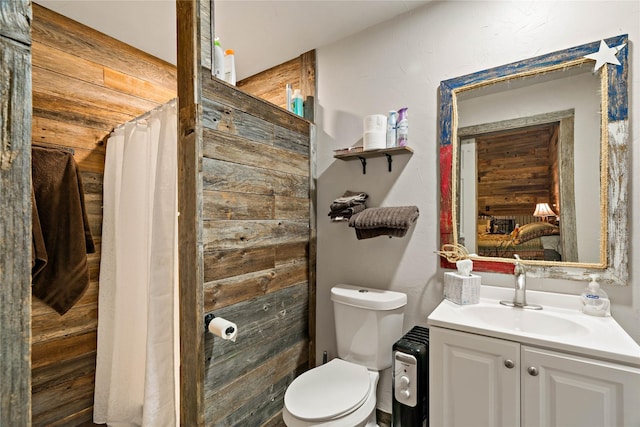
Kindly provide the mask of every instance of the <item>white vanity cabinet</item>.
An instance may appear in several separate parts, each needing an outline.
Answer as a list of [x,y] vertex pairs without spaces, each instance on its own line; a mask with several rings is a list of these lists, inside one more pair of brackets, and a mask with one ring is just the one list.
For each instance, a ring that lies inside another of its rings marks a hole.
[[522,345],[521,349],[522,399],[522,427],[542,426],[640,426],[640,369],[610,362]]
[[520,363],[520,345],[514,342],[435,327],[429,329],[429,379],[430,383],[429,398],[430,405],[429,416],[429,425],[434,427],[457,426],[463,427],[502,426],[520,426],[520,373],[516,368]]
[[430,330],[429,358],[430,386],[430,425],[439,427],[504,426],[543,427],[640,426],[640,368],[540,348],[512,341],[432,326]]

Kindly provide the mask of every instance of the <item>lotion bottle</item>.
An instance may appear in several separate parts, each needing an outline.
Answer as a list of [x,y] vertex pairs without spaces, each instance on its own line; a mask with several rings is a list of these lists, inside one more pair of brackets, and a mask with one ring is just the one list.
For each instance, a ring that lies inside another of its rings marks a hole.
[[606,292],[601,289],[597,281],[597,275],[593,274],[591,276],[591,281],[586,289],[581,293],[582,307],[583,313],[594,316],[604,317],[606,316],[610,316],[610,301]]
[[295,89],[293,94],[292,101],[292,112],[302,117],[304,116],[303,103],[303,99],[301,94],[300,89]]
[[397,111],[389,111],[387,118],[386,142],[386,148],[392,148],[396,146],[396,137],[397,115]]

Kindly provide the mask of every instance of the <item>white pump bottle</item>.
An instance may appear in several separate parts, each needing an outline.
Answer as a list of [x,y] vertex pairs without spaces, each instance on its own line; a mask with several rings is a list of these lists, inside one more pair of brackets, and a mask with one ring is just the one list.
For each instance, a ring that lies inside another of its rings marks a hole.
[[591,276],[591,281],[586,289],[581,293],[582,305],[582,309],[583,313],[594,316],[604,317],[606,316],[610,316],[610,301],[606,292],[601,289],[597,281],[597,275],[593,274]]

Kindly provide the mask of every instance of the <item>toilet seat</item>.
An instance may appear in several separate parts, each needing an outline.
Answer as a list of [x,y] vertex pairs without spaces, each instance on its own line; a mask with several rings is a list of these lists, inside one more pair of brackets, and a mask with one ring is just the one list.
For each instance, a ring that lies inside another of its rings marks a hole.
[[294,380],[287,389],[284,398],[286,408],[290,414],[301,420],[312,422],[318,422],[342,417],[358,409],[367,399],[371,387],[369,371],[363,366],[337,359],[329,362],[304,373]]

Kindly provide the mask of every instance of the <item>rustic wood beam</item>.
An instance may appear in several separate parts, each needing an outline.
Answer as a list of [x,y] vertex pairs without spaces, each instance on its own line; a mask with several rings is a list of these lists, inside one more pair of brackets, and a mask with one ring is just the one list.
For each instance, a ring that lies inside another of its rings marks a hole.
[[200,17],[201,3],[197,0],[177,0],[176,5],[178,48],[178,96],[179,100],[178,143],[178,167],[179,251],[180,345],[180,426],[200,427],[204,425],[204,341],[203,279],[202,208],[202,139],[200,95],[201,66],[200,61]]
[[0,370],[2,377],[0,381],[0,426],[31,426],[31,374],[30,357],[31,315],[31,208],[31,68],[30,31],[31,9],[29,0],[4,1],[0,2],[0,102],[0,211]]

